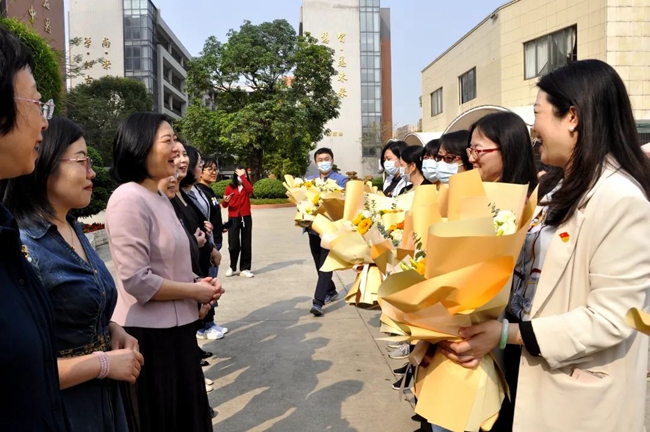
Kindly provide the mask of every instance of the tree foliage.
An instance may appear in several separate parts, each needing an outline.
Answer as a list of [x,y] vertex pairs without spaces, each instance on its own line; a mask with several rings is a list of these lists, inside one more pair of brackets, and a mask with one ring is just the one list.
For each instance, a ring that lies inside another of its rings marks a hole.
[[62,60],[62,55],[49,46],[46,40],[27,24],[12,18],[0,18],[0,24],[13,33],[28,47],[34,58],[35,64],[34,77],[43,101],[51,99],[55,102],[55,113],[60,113],[61,109],[61,103],[63,92],[63,82],[61,70]]
[[262,178],[264,172],[272,173],[279,177],[284,174],[302,175],[309,164],[308,153],[323,136],[326,122],[338,116],[340,102],[331,84],[332,76],[337,75],[333,65],[334,50],[317,43],[309,34],[298,36],[292,26],[284,19],[255,25],[246,20],[238,31],[230,30],[227,43],[221,43],[214,37],[208,38],[200,55],[189,64],[187,88],[192,100],[185,117],[176,122],[176,129],[206,154],[212,154],[226,161],[241,163],[252,168],[254,179]]
[[74,87],[68,94],[66,98],[66,107],[68,117],[84,128],[87,143],[97,149],[106,163],[110,164],[112,160],[112,144],[119,122],[134,112],[144,112],[152,110],[152,97],[144,84],[134,79],[106,76],[85,84],[80,84]]

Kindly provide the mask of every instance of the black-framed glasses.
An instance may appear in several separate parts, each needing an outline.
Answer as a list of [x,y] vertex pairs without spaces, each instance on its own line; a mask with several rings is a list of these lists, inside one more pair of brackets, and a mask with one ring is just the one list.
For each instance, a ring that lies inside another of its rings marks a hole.
[[203,170],[205,170],[212,173],[216,173],[220,170],[214,166],[210,166],[206,167],[204,166]]
[[443,155],[437,154],[433,156],[433,159],[437,162],[443,161],[446,163],[450,164],[462,158],[461,157],[456,155],[449,154],[445,155]]
[[44,103],[40,101],[32,99],[18,97],[14,97],[15,100],[19,100],[33,103],[38,105],[42,116],[47,120],[50,120],[53,116],[55,105],[52,99],[51,99]]
[[93,164],[93,160],[89,157],[84,157],[82,158],[65,158],[59,159],[60,161],[65,162],[75,162],[85,166],[86,172],[88,173],[92,170]]
[[484,149],[477,149],[473,147],[469,147],[466,149],[468,157],[472,157],[477,160],[484,154],[489,153],[491,153],[496,151],[500,151],[500,149],[498,148]]

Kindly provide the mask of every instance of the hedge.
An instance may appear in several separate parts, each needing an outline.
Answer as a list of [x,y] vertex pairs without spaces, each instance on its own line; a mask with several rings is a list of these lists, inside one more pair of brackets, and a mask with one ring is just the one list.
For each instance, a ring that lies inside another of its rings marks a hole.
[[115,185],[105,167],[101,156],[97,150],[89,146],[87,149],[88,155],[93,161],[93,169],[96,175],[93,181],[93,192],[91,202],[87,207],[73,211],[73,215],[77,217],[88,217],[93,216],[106,209],[108,201],[115,187]]
[[376,187],[380,190],[383,190],[383,185],[384,181],[383,177],[374,177],[372,181],[372,185]]
[[231,180],[227,179],[228,180],[222,180],[213,184],[212,189],[217,196],[218,198],[222,198],[224,195],[227,185],[231,183]]
[[26,24],[13,18],[0,18],[0,24],[13,33],[28,47],[34,58],[36,68],[34,69],[33,74],[43,101],[53,100],[55,104],[55,114],[59,115],[62,107],[63,81],[61,70],[62,55],[50,47],[44,38],[39,35],[36,31]]
[[256,182],[253,187],[253,191],[255,198],[261,198],[259,199],[270,198],[286,198],[286,190],[284,186],[282,181],[275,179],[265,178],[267,179],[262,179]]

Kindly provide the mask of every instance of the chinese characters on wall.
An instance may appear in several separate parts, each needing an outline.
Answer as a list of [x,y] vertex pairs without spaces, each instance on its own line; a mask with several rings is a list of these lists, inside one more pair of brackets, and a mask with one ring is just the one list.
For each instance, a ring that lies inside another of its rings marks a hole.
[[[347,71],[346,72],[347,64],[344,52],[344,46],[346,37],[346,33],[342,32],[337,32],[336,40],[338,43],[338,49],[339,53],[337,61],[337,80],[341,85],[337,92],[338,97],[342,100],[348,97],[347,89],[345,85],[348,80]],[[330,41],[329,32],[321,32],[320,42],[325,45],[329,45]],[[337,131],[328,131],[325,136],[332,137],[342,137],[344,132]]]

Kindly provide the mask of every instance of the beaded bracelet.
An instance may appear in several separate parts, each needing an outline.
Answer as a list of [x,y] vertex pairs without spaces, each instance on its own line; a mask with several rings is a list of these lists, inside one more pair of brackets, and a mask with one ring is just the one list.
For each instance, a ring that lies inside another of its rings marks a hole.
[[509,322],[508,320],[504,318],[502,322],[502,330],[500,339],[499,348],[500,349],[502,350],[506,348],[508,338],[509,328]]
[[99,351],[95,351],[93,354],[97,355],[99,359],[100,363],[100,371],[97,377],[97,379],[105,379],[108,375],[110,371],[110,364],[107,356],[105,352]]

